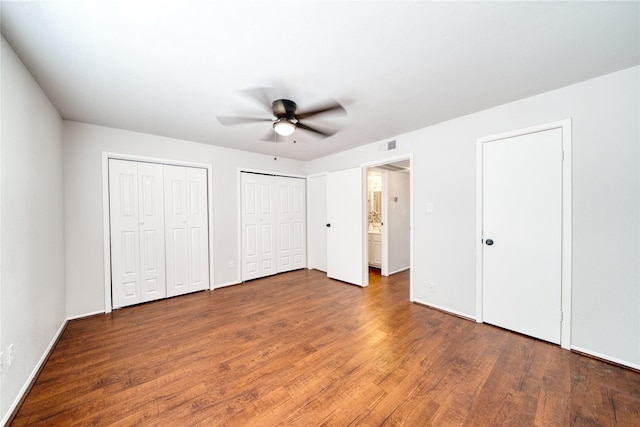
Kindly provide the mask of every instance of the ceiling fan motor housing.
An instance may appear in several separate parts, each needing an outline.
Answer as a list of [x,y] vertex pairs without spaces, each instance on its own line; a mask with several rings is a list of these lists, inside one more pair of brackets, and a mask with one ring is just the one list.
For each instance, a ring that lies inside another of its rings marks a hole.
[[278,118],[284,118],[291,119],[295,118],[297,107],[296,103],[290,100],[286,99],[278,99],[272,102],[272,108],[274,116]]

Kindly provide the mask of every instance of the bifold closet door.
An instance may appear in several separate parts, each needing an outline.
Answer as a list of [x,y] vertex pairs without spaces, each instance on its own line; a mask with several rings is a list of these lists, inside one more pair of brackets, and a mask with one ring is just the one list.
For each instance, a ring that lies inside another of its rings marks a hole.
[[241,202],[242,222],[241,227],[242,249],[242,280],[244,281],[306,267],[306,183],[304,179],[248,173],[241,173]]
[[277,273],[300,269],[306,267],[306,208],[305,187],[306,183],[304,179],[284,177],[276,177],[275,184],[277,188],[277,235],[276,239],[277,249]]
[[242,280],[249,280],[270,275],[277,274],[277,266],[275,236],[275,214],[273,177],[263,175],[247,173],[241,173],[241,185],[242,199],[241,203],[242,221],[241,229],[242,241]]
[[207,179],[207,173],[205,169],[164,165],[165,204],[166,266],[167,296],[173,296],[208,289],[209,285]]
[[162,165],[110,159],[109,165],[111,245],[112,279],[112,307],[117,308],[167,297],[165,279],[163,181],[163,172]]

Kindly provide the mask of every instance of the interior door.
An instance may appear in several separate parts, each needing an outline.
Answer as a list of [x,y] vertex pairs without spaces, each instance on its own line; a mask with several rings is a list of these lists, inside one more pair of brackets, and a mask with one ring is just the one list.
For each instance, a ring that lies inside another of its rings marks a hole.
[[483,320],[489,323],[558,344],[561,336],[561,278],[562,200],[562,129],[552,129],[544,131],[483,143]]
[[365,287],[365,266],[363,193],[363,177],[361,168],[354,168],[328,173],[327,179],[327,277]]
[[208,242],[207,197],[206,170],[197,168],[164,165],[165,203],[166,276],[167,286],[167,295],[170,297],[209,288]]

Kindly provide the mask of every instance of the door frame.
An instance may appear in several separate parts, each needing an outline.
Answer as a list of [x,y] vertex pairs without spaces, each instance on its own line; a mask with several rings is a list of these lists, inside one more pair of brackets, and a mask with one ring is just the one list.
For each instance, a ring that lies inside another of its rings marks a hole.
[[476,142],[477,169],[476,188],[476,317],[477,323],[483,323],[483,184],[483,144],[489,142],[555,129],[561,129],[563,157],[562,170],[562,197],[561,276],[561,335],[560,346],[565,349],[570,349],[571,343],[571,297],[572,275],[572,141],[571,118],[490,136],[478,138]]
[[214,266],[213,243],[213,181],[212,176],[213,166],[208,164],[145,156],[102,151],[102,175],[103,217],[103,250],[105,313],[110,313],[112,309],[111,295],[112,291],[111,286],[111,250],[110,227],[109,202],[109,160],[112,159],[133,161],[189,167],[195,167],[207,170],[207,195],[208,223],[209,277],[209,290],[214,290]]
[[[414,175],[413,171],[414,167],[413,154],[410,153],[386,158],[372,162],[369,162],[361,165],[364,171],[363,194],[363,201],[366,207],[368,190],[367,173],[370,168],[409,159],[410,167],[409,192],[410,198],[409,202],[410,250],[410,264],[409,268],[410,294],[409,301],[414,302],[414,239]],[[383,247],[382,252],[384,258],[382,262],[387,264],[387,274],[388,272],[388,247]],[[367,264],[367,270],[368,272],[368,245],[364,244],[364,260]],[[368,220],[366,216],[364,220],[365,234],[365,240],[367,236]],[[388,245],[388,233],[383,236],[383,246]],[[387,182],[383,182],[383,187],[388,188],[388,179]],[[367,272],[366,276],[366,282],[368,286],[369,275]],[[388,203],[383,209],[386,207],[388,213]],[[383,233],[385,233],[385,227],[383,227]]]

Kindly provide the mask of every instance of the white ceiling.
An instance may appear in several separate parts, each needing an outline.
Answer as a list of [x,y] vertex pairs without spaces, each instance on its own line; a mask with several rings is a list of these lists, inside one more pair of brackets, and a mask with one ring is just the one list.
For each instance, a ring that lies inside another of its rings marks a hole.
[[287,2],[207,1],[87,1],[1,2],[2,32],[65,119],[137,131],[273,155],[274,144],[261,140],[271,127],[268,122],[223,128],[215,116],[247,115],[269,117],[269,113],[239,91],[260,86],[277,88],[273,96],[293,98],[303,110],[331,98],[343,103],[348,113],[347,117],[331,116],[307,122],[340,127],[338,134],[321,140],[299,130],[296,143],[277,144],[278,156],[307,160],[384,139],[425,126],[640,64],[640,2],[545,2],[291,1]]

